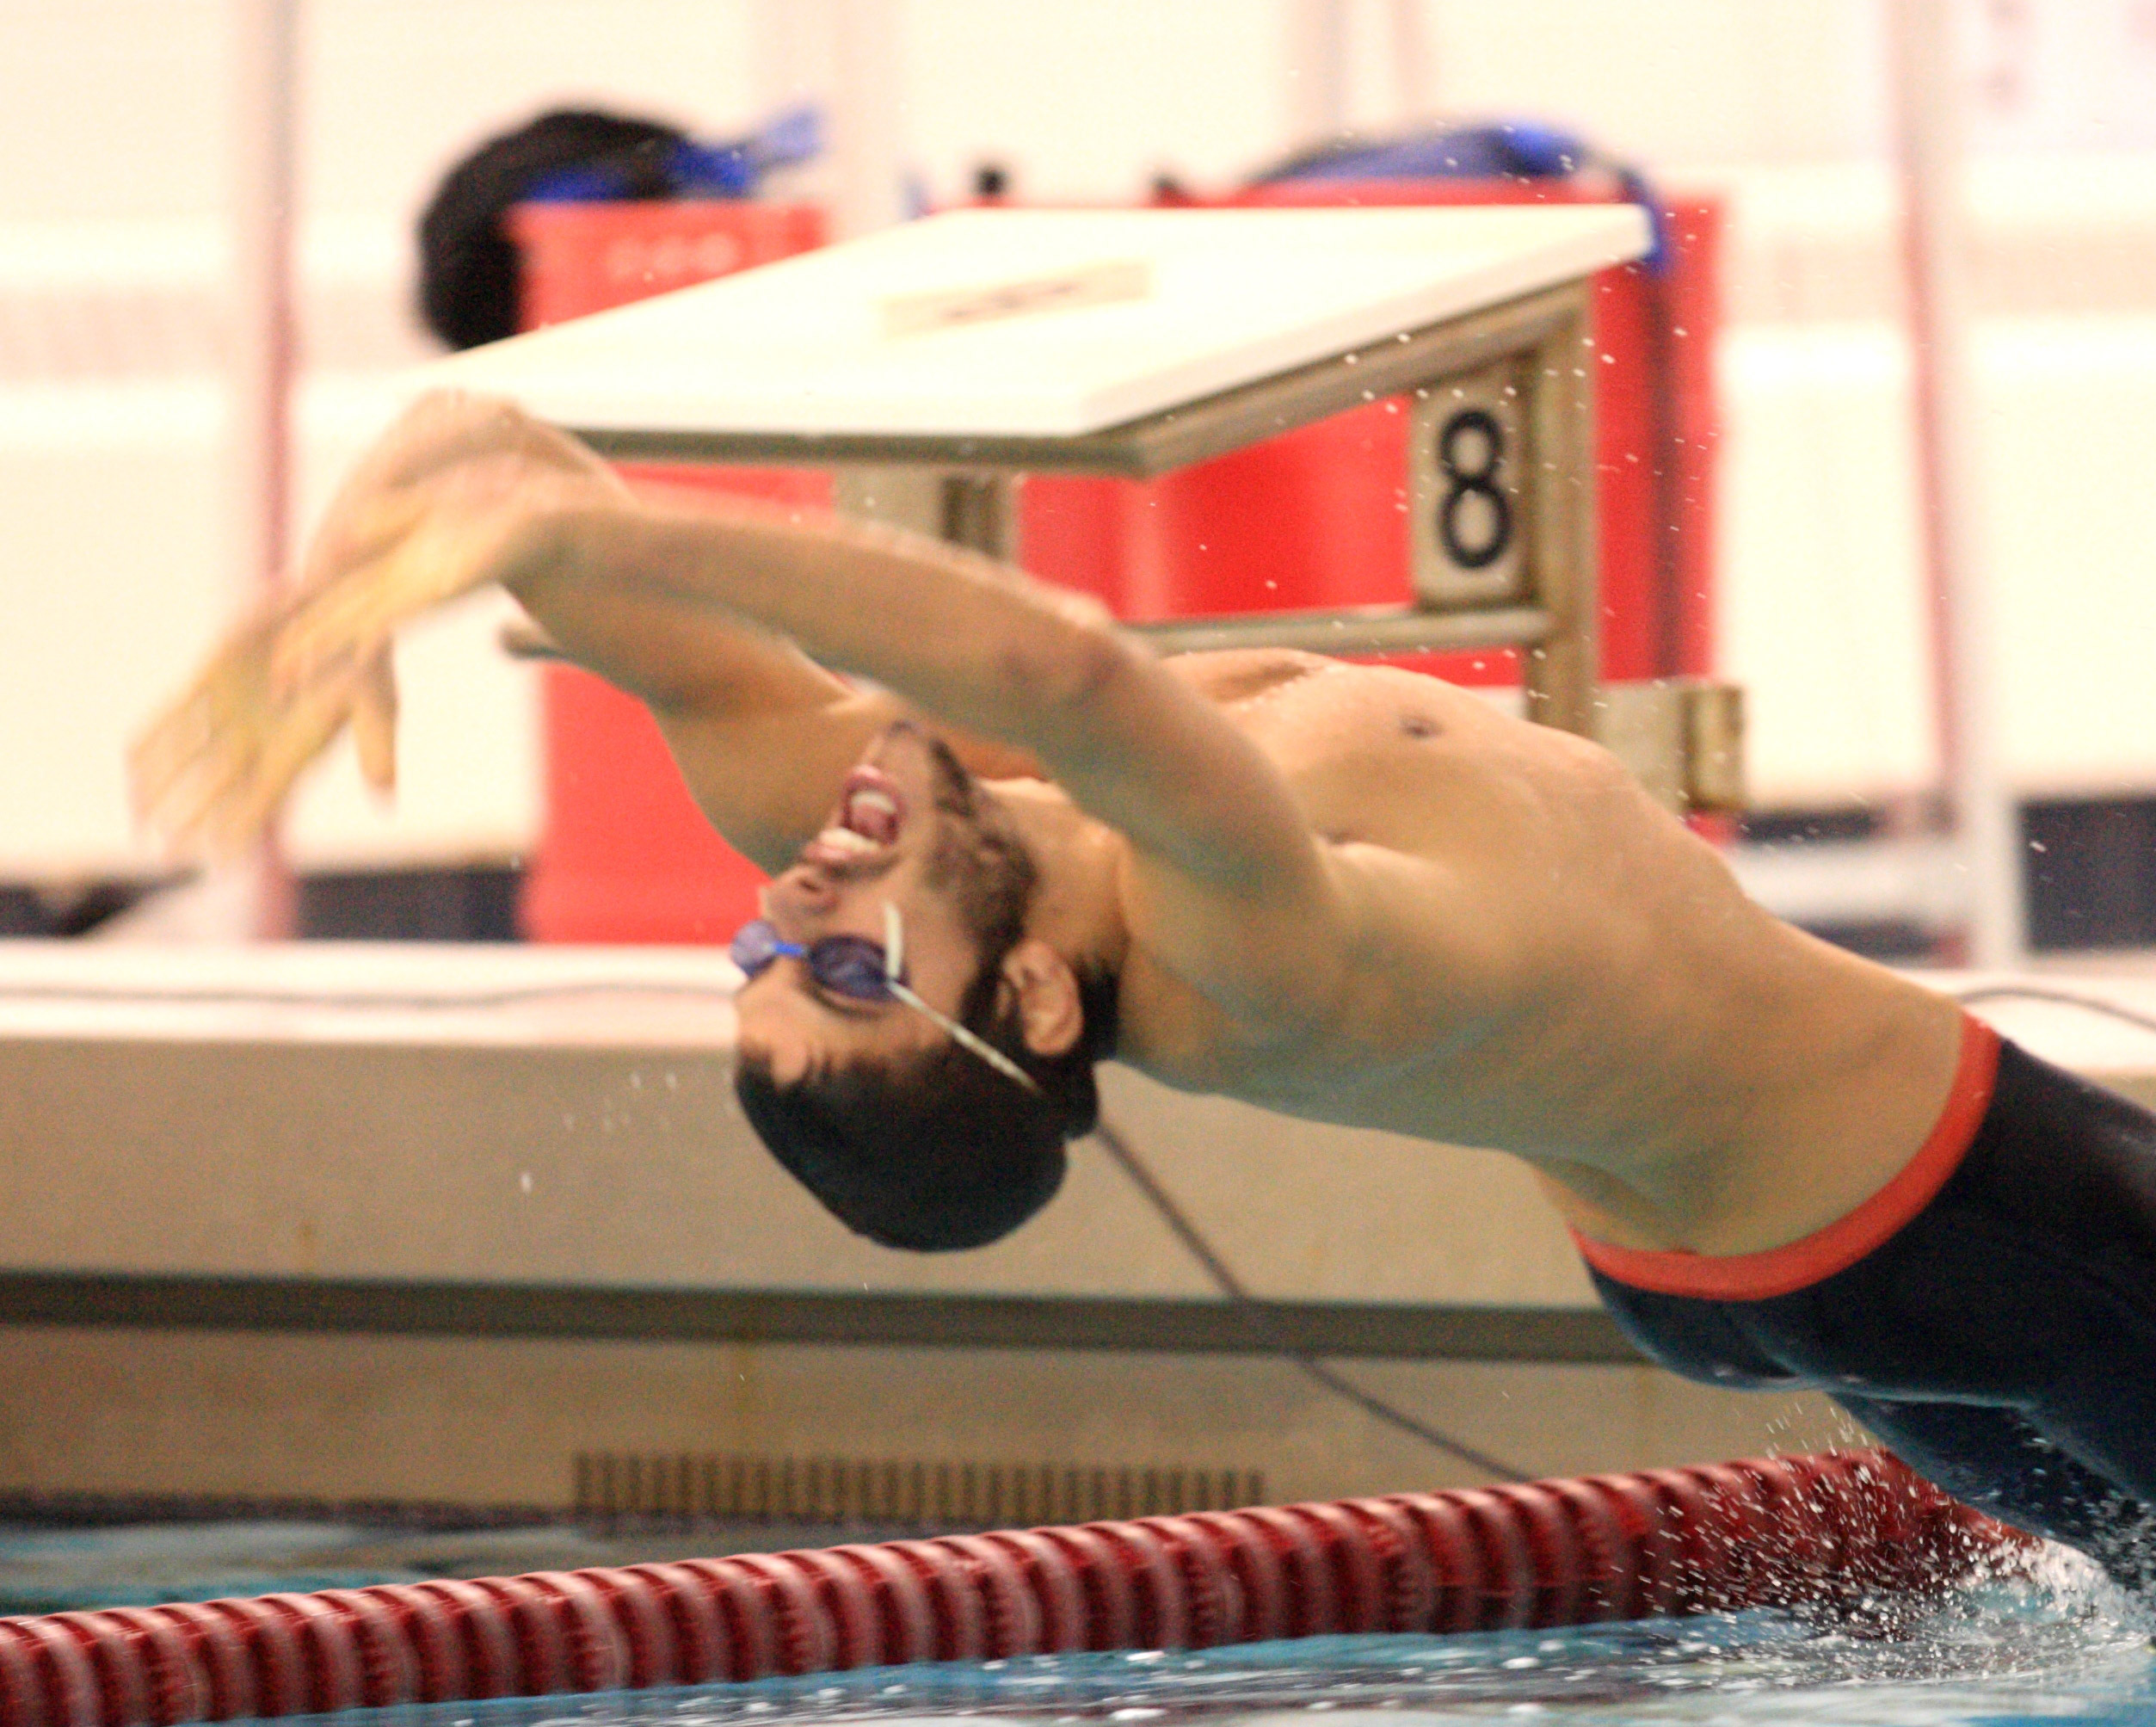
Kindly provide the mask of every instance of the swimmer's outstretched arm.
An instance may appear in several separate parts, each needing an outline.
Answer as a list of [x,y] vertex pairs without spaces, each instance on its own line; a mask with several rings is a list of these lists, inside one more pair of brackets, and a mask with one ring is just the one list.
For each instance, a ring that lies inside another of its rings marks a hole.
[[1338,884],[1284,781],[1247,738],[1091,601],[956,547],[873,524],[826,518],[810,522],[726,502],[582,497],[550,502],[527,493],[518,506],[531,514],[508,586],[543,617],[557,589],[636,595],[750,623],[794,641],[820,664],[872,679],[937,719],[1029,752],[1085,807],[1130,841],[1132,867],[1125,886],[1130,928],[1150,954],[1258,1036],[1292,1034],[1330,1005],[1343,969]]
[[[346,727],[354,732],[363,773],[384,791],[394,783],[395,688],[388,651],[397,626],[490,580],[483,559],[440,553],[439,526],[459,520],[454,500],[492,473],[547,478],[598,497],[627,500],[630,490],[577,442],[502,404],[439,396],[410,411],[354,470],[326,513],[293,585],[228,635],[190,689],[145,730],[130,762],[139,814],[177,848],[234,854],[253,842],[300,771]],[[843,776],[870,738],[907,709],[887,692],[856,689],[771,633],[659,593],[551,582],[527,604],[555,649],[647,703],[706,816],[731,842],[767,869],[783,867],[824,822]],[[949,740],[978,772],[1008,776],[1038,771],[1018,753],[954,736]],[[305,675],[295,672],[296,643],[315,645]]]
[[[726,841],[770,873],[784,869],[828,819],[844,779],[872,738],[912,710],[888,691],[859,687],[817,665],[789,642],[702,605],[649,589],[627,589],[597,580],[535,583],[517,596],[564,657],[640,699],[652,713],[699,809]],[[946,740],[971,769],[989,778],[1038,775],[1038,765],[1022,753],[946,730]],[[660,508],[669,493],[661,487],[649,495]]]
[[[476,588],[502,583],[576,656],[605,661],[604,645],[650,633],[630,619],[702,615],[709,627],[785,638],[817,663],[773,657],[764,669],[821,712],[831,670],[864,675],[938,720],[1028,753],[1130,844],[1125,914],[1135,941],[1255,1035],[1292,1034],[1329,1005],[1342,972],[1339,885],[1282,780],[1244,735],[1088,601],[945,544],[837,518],[810,522],[731,501],[671,502],[633,496],[579,445],[506,404],[449,396],[422,403],[369,454],[340,494],[303,570],[299,593],[239,658],[246,701],[200,703],[148,740],[193,748],[192,732],[259,732],[260,743],[216,754],[206,803],[227,832],[262,819],[296,771],[348,718],[365,722],[364,699],[400,625]],[[800,740],[781,729],[761,747],[740,731],[724,753],[756,759],[763,779],[801,772]],[[635,681],[663,709],[689,688],[657,688],[649,665]]]

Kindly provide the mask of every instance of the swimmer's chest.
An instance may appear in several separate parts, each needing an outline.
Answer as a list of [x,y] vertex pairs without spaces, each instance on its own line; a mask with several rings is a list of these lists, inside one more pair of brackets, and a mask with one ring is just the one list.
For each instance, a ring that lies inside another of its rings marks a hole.
[[1425,854],[1454,849],[1465,822],[1484,830],[1518,804],[1522,781],[1535,774],[1532,743],[1516,734],[1531,730],[1464,691],[1428,676],[1297,653],[1254,651],[1187,657],[1171,663],[1264,751],[1288,784],[1315,832],[1335,843],[1361,842]]

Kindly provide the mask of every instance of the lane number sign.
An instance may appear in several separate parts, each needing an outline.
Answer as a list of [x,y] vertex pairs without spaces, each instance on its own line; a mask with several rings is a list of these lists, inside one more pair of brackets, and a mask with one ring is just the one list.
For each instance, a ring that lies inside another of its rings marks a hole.
[[1509,359],[1428,387],[1413,404],[1408,497],[1415,589],[1421,604],[1438,609],[1473,609],[1519,602],[1527,596],[1530,490],[1525,385],[1518,358]]

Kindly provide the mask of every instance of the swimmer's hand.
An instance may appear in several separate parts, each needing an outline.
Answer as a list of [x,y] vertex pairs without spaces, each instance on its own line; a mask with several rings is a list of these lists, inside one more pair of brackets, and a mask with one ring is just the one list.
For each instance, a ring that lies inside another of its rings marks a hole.
[[582,446],[506,403],[439,393],[412,407],[357,466],[326,512],[293,586],[228,636],[185,695],[149,725],[130,756],[136,816],[176,850],[230,857],[243,854],[268,827],[294,780],[349,725],[367,780],[384,793],[393,788],[396,694],[391,655],[395,632],[406,623],[491,583],[544,575],[561,558],[553,526],[580,506],[625,497],[624,484]]
[[129,753],[131,789],[137,821],[156,833],[171,852],[231,860],[243,855],[263,836],[293,780],[348,725],[366,779],[384,795],[393,790],[396,688],[387,651],[287,693],[276,688],[269,668],[286,608],[281,604],[255,615],[228,636],[187,693],[147,726]]
[[507,402],[442,392],[417,403],[360,462],[332,503],[306,555],[288,620],[278,632],[270,669],[279,687],[299,689],[383,651],[400,626],[488,584],[543,580],[576,560],[566,524],[582,508],[627,502],[628,486],[585,447]]

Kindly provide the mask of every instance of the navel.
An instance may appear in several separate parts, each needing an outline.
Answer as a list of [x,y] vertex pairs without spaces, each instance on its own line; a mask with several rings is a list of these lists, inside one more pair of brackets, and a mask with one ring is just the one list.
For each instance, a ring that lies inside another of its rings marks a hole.
[[1412,739],[1429,739],[1440,736],[1443,729],[1438,721],[1426,715],[1412,713],[1401,717],[1401,730],[1403,735]]

